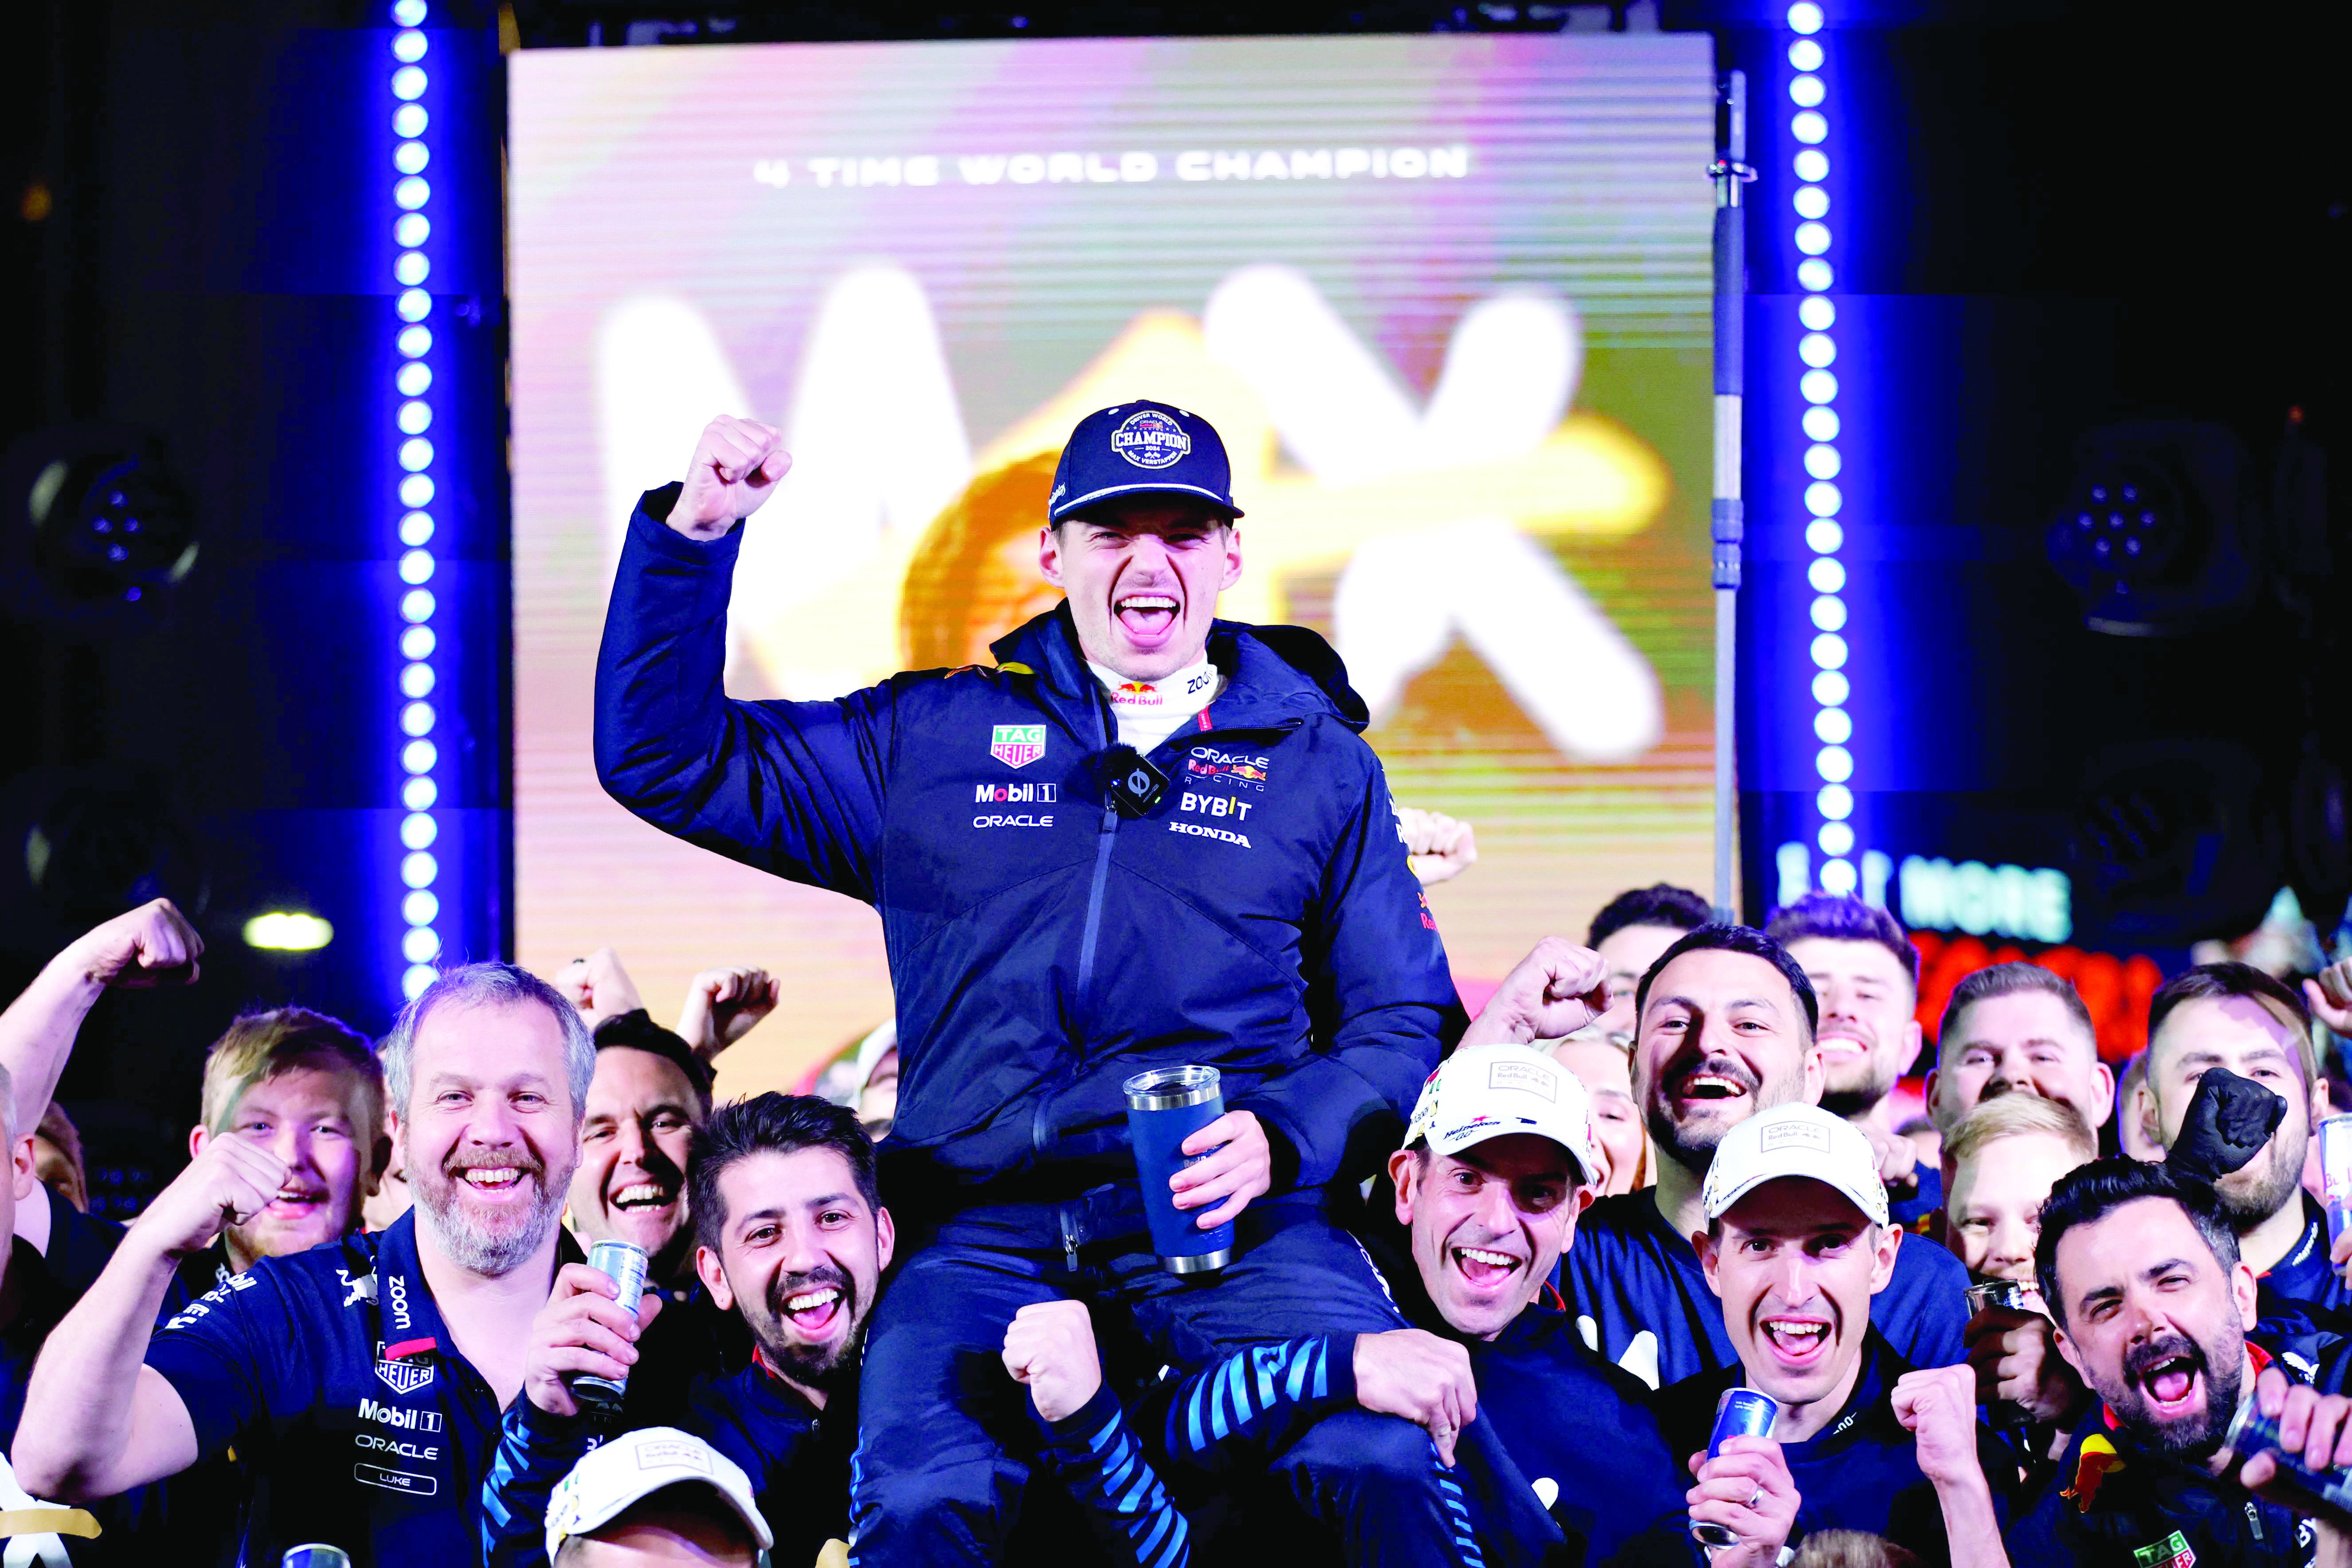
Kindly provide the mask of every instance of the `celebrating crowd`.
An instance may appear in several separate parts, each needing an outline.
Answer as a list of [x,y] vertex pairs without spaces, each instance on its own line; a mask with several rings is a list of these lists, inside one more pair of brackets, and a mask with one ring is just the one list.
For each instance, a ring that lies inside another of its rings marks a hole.
[[609,791],[654,826],[756,868],[864,899],[882,915],[898,1006],[835,1098],[770,1093],[714,1104],[712,1059],[782,1002],[759,969],[709,970],[665,1028],[608,950],[545,978],[499,962],[448,967],[377,1042],[299,1007],[240,1017],[211,1049],[187,1166],[127,1229],[89,1218],[36,1172],[52,1096],[81,1020],[103,989],[193,979],[203,943],[160,900],[89,931],[0,1015],[0,1519],[9,1566],[168,1560],[266,1565],[318,1542],[360,1564],[1531,1563],[2352,1563],[2352,1239],[2305,1184],[2328,1102],[2318,1026],[2352,1036],[2352,961],[2295,988],[2239,963],[2188,969],[2152,999],[2144,1063],[2123,1098],[2069,982],[2024,962],[1969,974],[1937,1019],[1924,1130],[1900,1121],[1898,1081],[1922,1051],[1916,949],[1885,910],[1816,893],[1751,930],[1664,884],[1618,897],[1580,942],[1544,937],[1468,1018],[1421,885],[1475,857],[1462,825],[1393,805],[1339,659],[1310,632],[1214,620],[1215,596],[1242,572],[1239,512],[1216,432],[1182,408],[1133,402],[1088,416],[1064,451],[1038,552],[1065,604],[999,641],[994,666],[908,675],[835,702],[731,702],[720,689],[733,554],[789,463],[770,427],[723,417],[706,429],[683,483],[646,493],[629,523],[598,667],[597,765]]

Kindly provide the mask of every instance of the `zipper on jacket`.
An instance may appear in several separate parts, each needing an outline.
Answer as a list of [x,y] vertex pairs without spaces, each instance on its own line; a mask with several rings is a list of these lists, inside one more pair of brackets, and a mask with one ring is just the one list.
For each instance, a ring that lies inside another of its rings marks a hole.
[[2264,1539],[2259,1510],[2256,1504],[2249,1500],[2243,1506],[2255,1542],[2262,1542]]
[[1057,1217],[1065,1251],[1068,1272],[1075,1276],[1079,1270],[1078,1245],[1066,1207],[1057,1210]]
[[[1108,875],[1108,867],[1118,822],[1117,810],[1107,802],[1104,805],[1082,934],[1072,1014],[1076,1015],[1084,1006],[1090,984]],[[1048,1112],[1056,1093],[1077,1076],[1075,1060],[1053,1077],[1051,1086],[1040,1089],[1032,1119],[1032,1152],[1044,1153],[1049,1135]],[[1108,701],[1098,691],[1095,693],[1097,731],[1106,750],[1108,745]],[[1073,1273],[1076,1268],[1076,1246],[1064,1221],[1065,1247]]]
[[[1083,1007],[1090,991],[1109,860],[1118,822],[1118,813],[1107,798],[1103,806],[1096,857],[1084,925],[1076,979],[1077,1000]],[[1108,700],[1097,689],[1094,695],[1101,756],[1112,744]]]

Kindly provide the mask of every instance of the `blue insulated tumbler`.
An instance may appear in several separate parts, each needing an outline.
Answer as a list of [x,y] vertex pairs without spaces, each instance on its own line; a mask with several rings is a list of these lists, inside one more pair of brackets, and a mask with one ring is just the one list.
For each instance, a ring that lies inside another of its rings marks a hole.
[[1229,1223],[1203,1232],[1196,1225],[1199,1213],[1177,1209],[1169,1182],[1177,1171],[1207,1156],[1185,1156],[1181,1145],[1195,1132],[1224,1114],[1218,1070],[1208,1066],[1186,1066],[1155,1069],[1130,1077],[1124,1083],[1129,1129],[1151,1239],[1165,1268],[1175,1275],[1189,1275],[1222,1268],[1233,1259],[1234,1226]]

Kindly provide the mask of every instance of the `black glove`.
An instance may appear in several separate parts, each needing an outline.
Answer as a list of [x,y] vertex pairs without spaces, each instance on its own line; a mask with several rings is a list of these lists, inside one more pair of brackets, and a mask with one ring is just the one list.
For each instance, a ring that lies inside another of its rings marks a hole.
[[2289,1110],[2287,1101],[2277,1094],[2226,1068],[2215,1067],[2202,1074],[2179,1134],[2167,1154],[2167,1163],[2176,1172],[2207,1183],[2216,1182],[2243,1167],[2270,1140]]

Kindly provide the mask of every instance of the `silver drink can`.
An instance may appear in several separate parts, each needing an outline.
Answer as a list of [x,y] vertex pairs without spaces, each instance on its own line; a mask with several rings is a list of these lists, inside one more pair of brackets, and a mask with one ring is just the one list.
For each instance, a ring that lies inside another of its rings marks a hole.
[[[649,1258],[645,1250],[632,1243],[619,1240],[599,1240],[591,1247],[586,1263],[615,1282],[617,1302],[635,1317],[648,1276]],[[625,1392],[626,1377],[616,1380],[583,1373],[572,1379],[571,1386],[574,1400],[587,1412],[606,1416],[617,1415]]]
[[[1993,1308],[2018,1313],[2049,1317],[2037,1288],[2024,1282],[2004,1279],[1990,1279],[1970,1285],[1965,1291],[1970,1318]],[[2034,1418],[2030,1411],[2013,1401],[1998,1400],[1987,1406],[1988,1422],[1999,1432],[2015,1432],[2029,1429]]]

